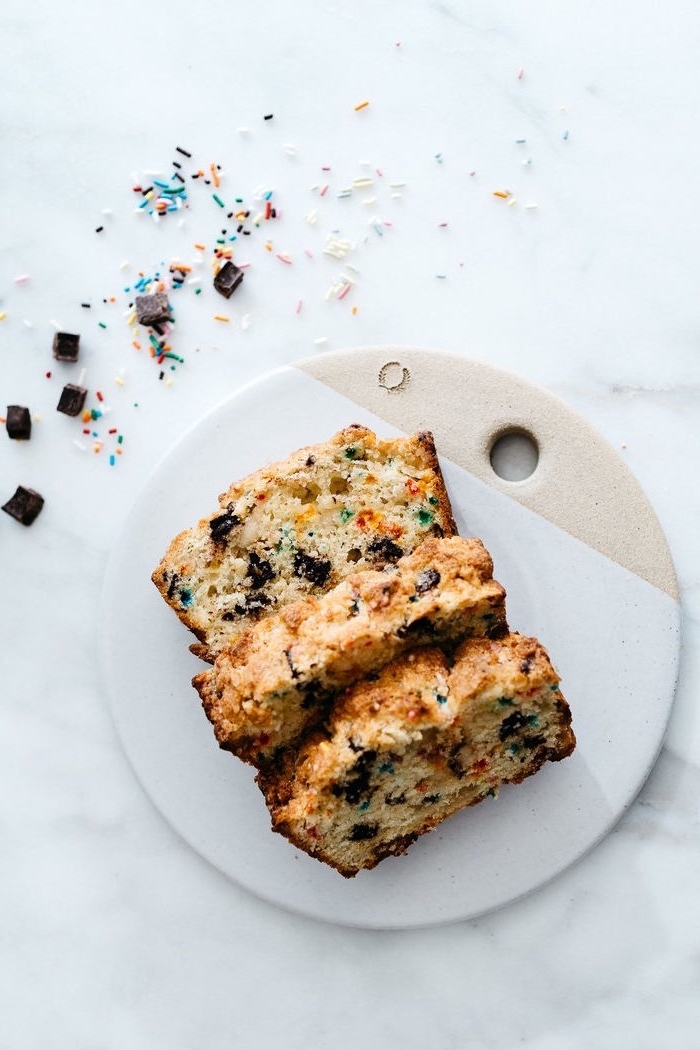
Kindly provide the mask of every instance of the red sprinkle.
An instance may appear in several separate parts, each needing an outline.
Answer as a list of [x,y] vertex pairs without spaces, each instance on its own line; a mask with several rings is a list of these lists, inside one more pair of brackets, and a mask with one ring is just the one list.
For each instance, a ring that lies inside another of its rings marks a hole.
[[97,399],[101,402],[105,401],[103,395],[100,391],[96,391],[96,395]]

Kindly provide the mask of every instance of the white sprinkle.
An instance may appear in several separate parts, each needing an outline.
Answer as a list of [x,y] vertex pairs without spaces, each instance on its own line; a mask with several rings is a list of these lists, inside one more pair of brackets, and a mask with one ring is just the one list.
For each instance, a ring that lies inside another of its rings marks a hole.
[[57,331],[61,330],[62,326],[55,320],[51,318],[50,323]]
[[533,202],[528,203],[524,204],[524,209],[529,210],[537,209],[538,208],[538,204]]
[[84,452],[87,450],[87,446],[81,442],[77,439],[74,439],[74,444],[80,451]]
[[399,192],[394,192],[390,195],[392,199],[402,199],[403,195]]
[[243,330],[247,330],[251,325],[252,322],[250,314],[244,314],[241,320],[241,326]]
[[248,127],[239,127],[237,130],[239,134],[244,135],[246,135],[250,133],[250,128]]
[[86,370],[84,367],[79,374],[78,381],[78,386],[82,386],[86,374]]
[[294,144],[288,143],[283,145],[283,150],[286,155],[291,156],[295,156],[297,147]]
[[360,178],[354,179],[352,184],[353,188],[362,188],[371,186],[374,184],[374,180],[370,177],[362,177]]
[[352,248],[352,242],[347,240],[330,235],[327,240],[326,245],[323,250],[324,254],[340,259],[345,257]]
[[105,216],[109,216],[113,215],[113,210],[110,208],[104,208],[101,213]]
[[532,161],[532,158],[528,158],[522,161],[522,166],[526,167],[531,165]]
[[328,340],[327,337],[320,337],[316,339],[315,338],[314,343],[315,345],[319,346],[327,344]]
[[508,200],[507,205],[509,207],[511,207],[516,204],[517,200],[516,198],[512,197]]
[[33,322],[27,319],[24,319],[23,324],[29,329],[33,328]]
[[164,173],[160,170],[151,169],[151,170],[145,169],[143,174],[153,177],[158,176],[162,176]]
[[124,260],[120,265],[119,269],[123,270],[127,269],[130,265],[129,261]]
[[372,198],[367,198],[362,201],[362,204],[370,206],[374,205],[377,201],[377,197],[370,197]]
[[306,214],[305,219],[310,225],[314,225],[317,220],[317,211],[314,209]]
[[407,184],[403,181],[396,181],[388,183],[391,189],[397,189],[404,188]]

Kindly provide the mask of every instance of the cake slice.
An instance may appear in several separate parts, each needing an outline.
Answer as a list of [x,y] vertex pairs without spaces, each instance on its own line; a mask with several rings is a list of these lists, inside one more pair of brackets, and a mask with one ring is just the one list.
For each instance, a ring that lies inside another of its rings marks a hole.
[[506,632],[505,591],[492,577],[492,560],[480,540],[455,537],[426,540],[413,553],[400,559],[391,571],[368,570],[352,574],[325,595],[293,604],[251,627],[236,642],[220,651],[213,666],[193,679],[220,745],[258,767],[274,758],[278,749],[294,744],[301,734],[324,719],[331,696],[368,673],[375,672],[398,654],[416,647],[455,642],[466,636],[496,636]]
[[519,782],[535,773],[547,761],[557,761],[570,755],[576,745],[569,708],[559,689],[559,680],[544,648],[536,640],[512,633],[500,639],[468,639],[458,648],[452,668],[443,652],[434,648],[405,654],[382,669],[375,679],[352,686],[334,705],[327,731],[307,740],[299,750],[286,752],[278,764],[258,773],[257,779],[267,801],[273,828],[301,849],[348,877],[377,865],[384,857],[404,853],[413,841],[457,811],[496,794],[501,785]]
[[175,537],[151,578],[180,619],[200,640],[192,649],[211,662],[218,651],[249,626],[294,601],[324,593],[354,571],[390,565],[427,538],[455,535],[456,528],[431,434],[425,430],[409,437],[381,439],[364,426],[350,425],[324,444],[309,446],[238,481],[219,497],[219,509]]

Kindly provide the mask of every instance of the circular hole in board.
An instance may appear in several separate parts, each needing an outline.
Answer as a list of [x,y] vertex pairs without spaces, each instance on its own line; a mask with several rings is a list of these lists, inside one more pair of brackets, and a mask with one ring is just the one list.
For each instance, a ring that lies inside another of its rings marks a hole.
[[538,464],[539,458],[539,449],[536,441],[532,434],[521,428],[514,428],[501,432],[495,437],[491,445],[489,455],[491,466],[495,474],[503,480],[511,482],[523,481],[532,476]]

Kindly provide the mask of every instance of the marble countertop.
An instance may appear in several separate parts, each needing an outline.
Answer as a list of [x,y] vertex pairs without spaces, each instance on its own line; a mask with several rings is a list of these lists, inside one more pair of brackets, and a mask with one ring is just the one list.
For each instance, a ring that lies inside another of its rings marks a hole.
[[[700,13],[688,0],[663,5],[557,4],[416,3],[192,4],[48,5],[6,4],[0,17],[0,71],[4,112],[0,325],[0,403],[29,405],[34,420],[30,442],[5,441],[0,464],[1,503],[21,484],[40,491],[46,506],[30,529],[0,514],[3,574],[0,798],[2,805],[0,1040],[1,1050],[170,1050],[326,1046],[479,1048],[692,1047],[700,1021],[699,976],[700,646],[698,317],[695,214]],[[678,689],[664,748],[639,796],[611,834],[577,864],[528,897],[475,920],[419,930],[371,931],[324,924],[266,904],[210,867],[163,821],[134,776],[113,728],[98,653],[101,587],[129,509],[164,453],[222,398],[277,366],[330,349],[385,343],[436,347],[506,368],[562,397],[605,436],[642,484],[668,537],[681,588],[685,633]],[[170,356],[158,363],[128,321],[139,276],[172,279],[171,262],[184,265]],[[236,234],[235,261],[248,264],[243,286],[227,303],[211,289],[211,250]],[[142,191],[159,178],[171,188],[172,160],[182,164],[188,199],[159,218]],[[81,379],[89,392],[90,424],[54,411],[62,384]],[[82,335],[79,365],[54,362],[50,346],[56,329]]]

